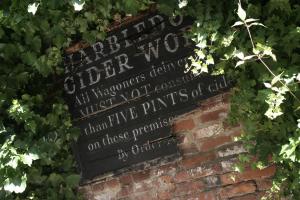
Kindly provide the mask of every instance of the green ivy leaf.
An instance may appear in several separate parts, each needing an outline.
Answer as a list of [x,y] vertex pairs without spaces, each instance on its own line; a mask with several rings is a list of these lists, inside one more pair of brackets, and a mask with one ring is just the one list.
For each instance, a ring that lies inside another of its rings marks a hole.
[[139,9],[139,6],[138,1],[132,0],[127,0],[125,1],[124,2],[125,6],[125,10],[127,13],[128,14],[136,14]]
[[34,51],[36,52],[40,52],[41,46],[41,39],[37,36],[36,36],[31,40],[33,41],[30,41],[31,44]]
[[34,65],[34,62],[35,64],[37,58],[35,54],[33,52],[27,51],[29,52],[25,52],[23,55],[23,60],[25,64],[30,65]]
[[53,186],[57,186],[62,182],[64,181],[63,177],[60,175],[56,173],[51,173],[48,179]]
[[66,181],[66,182],[70,187],[74,187],[78,185],[80,180],[80,175],[76,174],[74,174],[67,176]]

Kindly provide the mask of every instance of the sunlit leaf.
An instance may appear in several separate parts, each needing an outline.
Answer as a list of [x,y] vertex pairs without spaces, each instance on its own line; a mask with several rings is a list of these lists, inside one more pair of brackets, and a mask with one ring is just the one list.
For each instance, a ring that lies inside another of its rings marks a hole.
[[26,174],[24,175],[20,178],[11,178],[13,179],[7,178],[4,182],[4,190],[11,192],[17,193],[21,193],[25,191],[27,185],[26,184],[27,178]]
[[27,11],[29,12],[27,13],[32,13],[32,15],[36,15],[34,14],[36,13],[39,6],[39,3],[32,3],[34,4],[29,4],[28,7]]
[[250,19],[246,19],[245,22],[248,23],[256,21],[259,21],[259,19],[258,19],[248,18]]
[[244,9],[242,7],[240,3],[238,5],[238,9],[237,13],[240,19],[243,21],[246,19],[246,13]]
[[244,60],[244,53],[243,52],[239,52],[234,55],[241,60]]
[[240,61],[238,61],[235,66],[236,67],[237,67],[244,64],[246,62],[242,60]]
[[275,84],[280,80],[283,73],[283,72],[273,78],[271,82],[271,85],[274,85]]
[[235,22],[232,26],[232,27],[239,26],[245,24],[241,21],[239,21]]
[[83,0],[73,0],[73,6],[75,11],[81,11],[82,10],[84,5],[85,5],[85,1]]
[[29,166],[31,166],[33,161],[38,159],[40,157],[36,154],[30,153],[29,154],[25,154],[21,156],[21,161],[25,164]]
[[269,83],[265,82],[264,84],[266,88],[271,88],[273,86]]

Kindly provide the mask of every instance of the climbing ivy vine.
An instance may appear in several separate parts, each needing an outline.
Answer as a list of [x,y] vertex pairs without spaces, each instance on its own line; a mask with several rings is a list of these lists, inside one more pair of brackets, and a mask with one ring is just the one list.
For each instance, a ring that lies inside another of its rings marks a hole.
[[[171,16],[179,14],[193,16],[196,21],[188,34],[197,44],[198,59],[193,61],[192,70],[196,72],[209,73],[225,73],[237,82],[232,91],[230,123],[242,123],[244,133],[241,138],[250,154],[256,157],[257,162],[253,163],[254,167],[260,168],[270,164],[276,164],[277,170],[272,191],[296,198],[300,196],[300,94],[299,90],[300,74],[300,3],[296,0],[160,0],[154,1],[142,0],[3,0],[0,3],[0,148],[0,199],[80,199],[76,189],[80,178],[76,171],[70,145],[78,137],[78,130],[73,128],[62,94],[63,55],[66,48],[80,41],[93,42],[104,38],[110,24],[129,15],[135,15],[155,4],[157,9]],[[241,156],[241,161],[246,162],[252,158]]]

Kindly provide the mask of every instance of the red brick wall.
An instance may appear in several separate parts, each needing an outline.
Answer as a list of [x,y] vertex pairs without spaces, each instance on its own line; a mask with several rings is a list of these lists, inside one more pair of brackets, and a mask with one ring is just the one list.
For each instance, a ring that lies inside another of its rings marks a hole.
[[80,187],[86,199],[92,200],[121,199],[147,200],[148,199],[172,199],[185,200],[189,199],[210,200],[224,199],[241,200],[250,200],[259,199],[271,185],[271,177],[275,171],[275,166],[270,166],[261,170],[246,169],[242,174],[234,172],[233,168],[239,154],[246,153],[240,143],[234,141],[234,137],[241,135],[241,128],[226,126],[225,120],[229,109],[228,94],[224,94],[209,99],[201,103],[200,107],[192,112],[184,115],[174,121],[174,131],[177,136],[182,157],[178,160],[157,166],[148,167],[142,170],[129,171],[120,175],[103,178],[99,177],[93,182]]

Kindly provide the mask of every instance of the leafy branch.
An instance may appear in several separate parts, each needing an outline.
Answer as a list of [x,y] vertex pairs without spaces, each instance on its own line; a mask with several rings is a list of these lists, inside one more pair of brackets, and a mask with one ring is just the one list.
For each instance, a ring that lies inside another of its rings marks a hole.
[[[243,52],[236,52],[235,57],[241,59],[237,62],[235,68],[243,64],[247,61],[250,61],[254,59],[258,60],[267,70],[273,77],[271,84],[265,83],[265,87],[273,89],[276,92],[278,92],[276,96],[273,97],[276,99],[270,99],[270,101],[267,101],[270,107],[266,114],[269,118],[273,119],[282,114],[279,107],[284,100],[283,95],[288,92],[300,103],[299,99],[291,90],[287,84],[282,81],[281,77],[283,74],[283,72],[278,75],[276,75],[266,63],[263,59],[266,56],[270,56],[276,62],[276,56],[272,52],[271,48],[261,45],[259,49],[254,43],[252,35],[249,27],[256,26],[260,26],[267,27],[261,23],[258,23],[259,19],[255,19],[251,18],[247,19],[247,15],[245,10],[241,7],[241,1],[239,0],[237,14],[241,21],[238,21],[233,24],[232,27],[243,26],[246,28],[252,47],[253,55],[244,56]],[[278,87],[273,87],[278,81],[284,88],[280,90]]]

